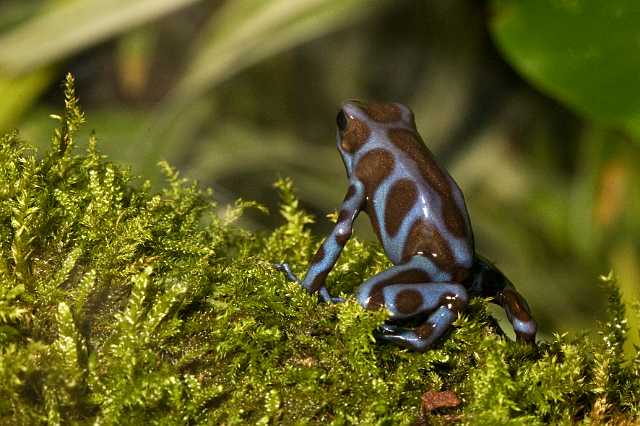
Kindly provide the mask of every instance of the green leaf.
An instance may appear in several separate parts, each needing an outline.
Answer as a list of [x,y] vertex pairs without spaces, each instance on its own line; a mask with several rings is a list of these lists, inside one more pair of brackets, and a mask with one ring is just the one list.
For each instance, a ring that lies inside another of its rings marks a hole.
[[495,40],[509,62],[526,78],[541,90],[582,114],[606,124],[620,126],[640,136],[640,54],[640,9],[636,0],[614,0],[608,1],[586,0],[495,0],[493,18],[491,24]]

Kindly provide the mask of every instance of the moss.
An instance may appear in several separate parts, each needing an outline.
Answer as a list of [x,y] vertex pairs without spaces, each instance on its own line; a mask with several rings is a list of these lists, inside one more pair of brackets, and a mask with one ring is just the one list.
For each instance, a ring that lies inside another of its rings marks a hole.
[[[48,152],[39,154],[16,133],[4,135],[0,145],[0,423],[204,424],[406,424],[457,421],[470,424],[524,424],[634,421],[640,413],[640,355],[625,363],[622,348],[626,333],[625,312],[612,277],[604,279],[611,296],[609,318],[596,338],[557,336],[535,348],[515,343],[503,337],[488,314],[485,300],[476,299],[434,349],[420,355],[376,342],[373,336],[386,313],[363,311],[351,297],[341,305],[324,305],[273,270],[271,262],[286,259],[301,272],[318,242],[305,227],[312,219],[299,208],[290,181],[282,180],[276,184],[282,196],[281,213],[285,224],[270,233],[251,233],[233,226],[245,208],[262,208],[254,203],[240,201],[219,216],[212,193],[183,178],[167,164],[160,164],[167,181],[159,193],[98,153],[94,136],[83,154],[75,146],[74,134],[84,120],[74,94],[71,76],[66,80],[66,106]],[[378,246],[351,240],[329,281],[329,287],[347,295],[365,278],[388,266]],[[458,407],[421,413],[421,397],[425,391],[451,390],[462,401]]]

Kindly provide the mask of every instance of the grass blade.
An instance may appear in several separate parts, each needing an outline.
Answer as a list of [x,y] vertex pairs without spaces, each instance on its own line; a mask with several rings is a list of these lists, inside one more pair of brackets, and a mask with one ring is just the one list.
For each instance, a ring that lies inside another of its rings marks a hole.
[[89,46],[93,45],[120,33],[200,1],[196,0],[79,0],[62,3],[37,16],[0,38],[0,69],[13,74],[23,73],[42,65],[54,62]]

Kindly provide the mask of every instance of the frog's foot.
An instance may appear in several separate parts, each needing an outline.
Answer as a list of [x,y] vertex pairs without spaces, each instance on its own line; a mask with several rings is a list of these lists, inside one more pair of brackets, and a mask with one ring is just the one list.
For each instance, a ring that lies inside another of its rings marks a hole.
[[396,325],[390,324],[386,322],[379,328],[380,334],[379,333],[379,337],[383,338],[384,335],[390,335],[397,334],[402,328]]
[[468,295],[465,288],[459,284],[451,282],[435,282],[402,284],[391,281],[384,282],[384,275],[380,275],[373,278],[361,287],[358,294],[358,299],[364,307],[385,307],[390,314],[390,318],[395,322],[427,315],[426,321],[422,324],[415,328],[404,328],[391,323],[385,323],[382,327],[379,336],[381,340],[393,342],[402,346],[421,352],[427,349],[444,334],[468,302]]
[[381,327],[381,333],[377,336],[381,340],[392,342],[396,344],[419,352],[423,352],[433,345],[436,340],[445,333],[458,314],[445,306],[441,306],[431,315],[425,323],[414,329],[400,327],[395,325],[385,324]]
[[274,263],[273,266],[275,269],[284,273],[288,281],[293,282],[295,282],[301,285],[302,285],[301,281],[299,279],[291,270],[288,264],[286,263]]

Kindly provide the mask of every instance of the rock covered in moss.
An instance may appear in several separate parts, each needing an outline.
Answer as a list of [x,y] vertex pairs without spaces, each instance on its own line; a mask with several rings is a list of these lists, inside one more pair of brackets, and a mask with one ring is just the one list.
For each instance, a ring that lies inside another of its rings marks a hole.
[[[202,190],[163,162],[166,184],[158,192],[98,153],[94,136],[83,154],[75,146],[76,129],[85,121],[75,98],[72,77],[66,78],[65,109],[48,152],[39,154],[15,132],[0,138],[0,423],[207,424],[400,424],[457,422],[471,424],[525,424],[630,421],[638,417],[640,355],[625,364],[622,349],[626,331],[623,308],[616,288],[611,282],[610,316],[597,339],[556,336],[534,348],[517,344],[496,333],[483,300],[476,299],[450,332],[434,349],[420,355],[376,342],[374,334],[386,313],[365,311],[351,298],[341,305],[318,305],[316,298],[287,282],[270,265],[284,259],[303,269],[317,243],[305,227],[312,219],[300,209],[289,180],[278,181],[284,225],[270,233],[249,233],[233,225],[245,208],[261,208],[255,203],[240,201],[220,214],[210,191]],[[349,296],[365,278],[384,269],[388,262],[375,246],[351,240],[328,282],[334,292]],[[458,400],[445,412],[421,410],[425,395],[455,395]]]

